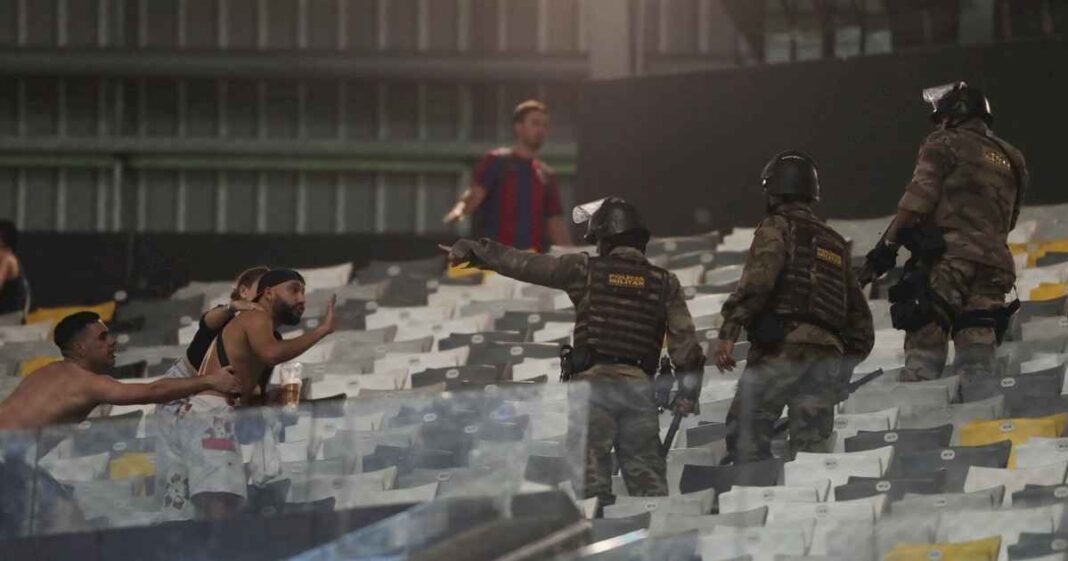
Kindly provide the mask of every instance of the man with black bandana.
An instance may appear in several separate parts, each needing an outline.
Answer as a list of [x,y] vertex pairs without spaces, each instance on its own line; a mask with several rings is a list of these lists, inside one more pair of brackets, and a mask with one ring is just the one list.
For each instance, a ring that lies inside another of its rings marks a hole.
[[[231,516],[239,509],[246,494],[246,480],[241,453],[234,431],[236,399],[210,390],[189,398],[160,420],[162,445],[158,458],[165,517],[169,519],[189,518],[195,512],[197,518],[216,519]],[[205,375],[226,367],[232,367],[241,384],[240,405],[259,405],[255,392],[257,387],[265,388],[271,369],[276,365],[298,357],[334,330],[334,299],[330,301],[319,326],[294,339],[282,340],[277,331],[278,325],[297,325],[304,313],[304,280],[298,272],[288,269],[274,269],[260,277],[256,302],[263,310],[244,311],[228,323],[209,348],[198,375]]]

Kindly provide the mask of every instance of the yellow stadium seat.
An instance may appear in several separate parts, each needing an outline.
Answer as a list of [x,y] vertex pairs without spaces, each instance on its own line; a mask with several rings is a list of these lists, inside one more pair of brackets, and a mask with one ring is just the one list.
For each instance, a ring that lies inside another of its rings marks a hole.
[[113,319],[116,307],[116,302],[111,301],[91,306],[76,306],[49,308],[39,308],[29,313],[26,317],[26,323],[29,324],[47,322],[54,326],[54,325],[67,316],[80,311],[89,311],[94,312],[100,315],[103,321],[109,322]]
[[1068,240],[1057,240],[1026,244],[1015,244],[1009,247],[1014,254],[1027,253],[1028,256],[1027,267],[1033,267],[1037,266],[1037,261],[1049,253],[1068,253]]
[[62,360],[62,357],[52,356],[43,356],[21,361],[18,372],[19,376],[26,376],[45,366]]
[[1061,283],[1042,283],[1030,292],[1030,301],[1045,301],[1057,299],[1065,295],[1067,291],[1068,285]]
[[113,480],[127,479],[131,478],[144,476],[146,477],[155,475],[155,467],[152,454],[137,452],[127,452],[116,458],[112,459],[109,465],[109,478]]
[[990,420],[979,420],[970,422],[960,428],[960,446],[978,446],[990,444],[1001,441],[1008,440],[1012,443],[1013,449],[1009,459],[1008,467],[1015,468],[1015,447],[1026,442],[1033,437],[1047,437],[1054,438],[1062,435],[1068,418],[1068,414],[1062,413],[1045,417]]
[[933,560],[946,561],[997,561],[1000,547],[1000,536],[965,542],[933,544],[898,544],[884,556],[884,561],[929,561]]
[[487,274],[489,273],[473,267],[449,266],[447,273],[447,277],[451,279],[469,278],[474,276]]

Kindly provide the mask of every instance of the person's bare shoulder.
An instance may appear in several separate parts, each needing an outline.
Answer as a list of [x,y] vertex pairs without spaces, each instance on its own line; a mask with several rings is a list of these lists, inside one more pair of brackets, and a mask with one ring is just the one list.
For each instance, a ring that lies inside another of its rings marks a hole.
[[243,331],[247,331],[250,329],[262,328],[263,325],[271,325],[271,320],[270,316],[267,312],[259,310],[250,310],[239,313],[226,327],[233,326]]

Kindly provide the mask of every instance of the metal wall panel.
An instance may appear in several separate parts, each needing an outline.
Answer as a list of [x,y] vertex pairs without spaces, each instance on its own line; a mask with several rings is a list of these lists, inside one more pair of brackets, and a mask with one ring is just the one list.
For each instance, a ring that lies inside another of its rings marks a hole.
[[64,175],[65,209],[64,231],[85,232],[96,231],[98,222],[98,198],[101,194],[97,188],[100,171],[92,169],[75,169],[61,170]]
[[183,173],[182,180],[184,184],[186,216],[185,221],[185,232],[210,232],[215,231],[215,227],[217,208],[217,186],[219,173],[211,171],[188,171]]
[[344,232],[375,232],[375,179],[374,174],[364,173],[346,173],[341,175],[344,197],[343,206]]
[[309,233],[333,233],[337,231],[337,192],[339,188],[339,177],[338,173],[318,172],[304,173],[305,204],[306,220],[304,232]]

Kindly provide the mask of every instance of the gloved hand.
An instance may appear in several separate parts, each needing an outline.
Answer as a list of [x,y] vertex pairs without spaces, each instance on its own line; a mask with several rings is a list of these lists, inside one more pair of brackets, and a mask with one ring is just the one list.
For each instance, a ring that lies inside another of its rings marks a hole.
[[878,244],[870,251],[866,254],[866,264],[876,278],[883,275],[892,269],[896,264],[897,255],[899,247],[895,244],[890,244],[883,241]]
[[654,401],[657,407],[665,409],[670,406],[670,395],[675,383],[675,377],[673,373],[669,372],[661,372],[656,377],[654,381]]
[[679,389],[673,404],[674,412],[679,415],[686,416],[694,412],[697,406],[702,386],[703,375],[703,371],[685,373],[679,376]]
[[439,244],[439,248],[448,253],[448,261],[451,266],[457,266],[463,263],[467,263],[477,267],[478,259],[475,251],[481,244],[476,240],[461,238],[450,247]]

